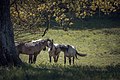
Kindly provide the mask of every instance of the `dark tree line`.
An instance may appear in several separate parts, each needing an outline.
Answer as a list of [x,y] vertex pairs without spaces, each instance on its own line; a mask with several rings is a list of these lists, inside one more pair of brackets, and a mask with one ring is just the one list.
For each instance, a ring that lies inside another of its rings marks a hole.
[[[113,14],[111,15],[115,15],[112,13],[116,13],[119,12],[120,8],[120,0],[22,0],[22,3],[21,0],[19,0],[16,2],[16,6],[15,4],[11,6],[11,10],[12,20],[14,23],[15,30],[16,29],[23,28],[23,30],[27,30],[29,29],[33,30],[33,29],[38,27],[45,26],[47,27],[45,31],[50,27],[54,25],[55,24],[60,27],[64,29],[68,28],[67,27],[67,26],[69,27],[74,24],[73,22],[76,18],[83,19],[87,17],[91,17],[97,15],[100,17],[103,15],[108,15],[106,16]],[[15,0],[11,0],[12,3]]]

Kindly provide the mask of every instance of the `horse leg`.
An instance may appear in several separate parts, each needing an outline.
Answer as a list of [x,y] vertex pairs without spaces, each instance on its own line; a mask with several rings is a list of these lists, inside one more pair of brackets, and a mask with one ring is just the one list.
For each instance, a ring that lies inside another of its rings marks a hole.
[[56,64],[57,60],[57,57],[55,56],[53,56],[54,61]]
[[36,53],[35,53],[33,58],[33,62],[35,65],[36,59],[38,54]]
[[29,61],[28,61],[30,64],[30,58],[31,56],[29,54]]
[[51,64],[51,56],[49,54],[49,60]]
[[58,62],[59,55],[57,56],[57,60]]
[[69,63],[71,66],[71,57],[69,57]]
[[29,63],[32,63],[32,55],[30,53],[29,58]]
[[66,64],[66,56],[64,56],[64,64]]
[[73,57],[73,65],[74,63],[74,55]]

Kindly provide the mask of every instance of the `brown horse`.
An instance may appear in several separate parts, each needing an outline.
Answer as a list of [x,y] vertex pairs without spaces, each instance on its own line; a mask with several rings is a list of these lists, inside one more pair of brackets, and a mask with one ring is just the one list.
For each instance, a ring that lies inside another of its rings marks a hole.
[[76,57],[77,59],[77,55],[82,56],[86,56],[86,54],[82,54],[78,53],[74,46],[69,45],[55,44],[51,43],[51,45],[49,42],[49,51],[48,49],[50,61],[51,63],[51,58],[53,55],[54,61],[55,62],[57,62],[61,51],[64,52],[64,64],[66,64],[66,57],[70,58],[69,59],[69,63],[71,66],[71,58],[73,58],[73,65],[74,63],[74,58]]
[[46,46],[49,44],[47,43],[52,41],[50,39],[40,40],[41,39],[33,41],[26,43],[16,43],[16,48],[19,54],[22,53],[20,54],[25,54],[29,55],[29,63],[35,63],[36,61],[37,56],[41,51],[46,49]]

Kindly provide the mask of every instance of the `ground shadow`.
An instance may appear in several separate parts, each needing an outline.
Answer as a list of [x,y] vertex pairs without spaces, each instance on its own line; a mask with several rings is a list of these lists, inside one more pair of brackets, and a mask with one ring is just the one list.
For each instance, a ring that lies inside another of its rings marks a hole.
[[49,67],[45,65],[40,65],[36,67],[33,67],[29,65],[28,67],[28,65],[24,67],[23,68],[23,69],[25,73],[24,80],[112,80],[110,79],[115,80],[120,80],[120,64],[116,65],[113,65],[107,66],[104,68],[97,67],[91,66],[69,66],[65,67],[55,66],[56,65],[52,66]]
[[0,80],[120,80],[120,64],[116,65],[112,65],[112,64],[109,66],[107,66],[103,68],[91,66],[76,66],[78,65],[68,66],[69,65],[65,66],[53,65],[52,66],[42,65],[41,64],[38,66],[34,67],[28,64],[25,65],[25,66],[17,68],[18,67],[10,68],[0,68]]

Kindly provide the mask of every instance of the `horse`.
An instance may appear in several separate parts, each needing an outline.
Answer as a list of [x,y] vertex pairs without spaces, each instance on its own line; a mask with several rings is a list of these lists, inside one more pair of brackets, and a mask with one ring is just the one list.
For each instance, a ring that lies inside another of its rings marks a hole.
[[25,54],[29,55],[29,63],[35,63],[36,61],[37,56],[41,51],[46,49],[46,46],[49,44],[47,43],[52,41],[49,39],[42,39],[44,40],[38,39],[40,40],[32,40],[31,42],[23,43],[18,43],[14,44],[16,45],[17,52],[20,54],[21,52],[21,54]]
[[49,59],[51,63],[52,59],[51,61],[52,58],[53,57],[55,63],[58,61],[59,55],[61,51],[59,47],[59,44],[53,44],[53,41],[52,43],[48,43],[48,47]]
[[76,57],[77,59],[77,55],[81,56],[85,56],[88,54],[82,54],[78,53],[74,46],[70,45],[57,44],[49,43],[49,49],[48,49],[50,61],[51,63],[51,58],[53,55],[54,61],[55,62],[57,62],[61,51],[64,52],[64,64],[66,64],[66,57],[70,58],[69,59],[69,63],[71,66],[71,59],[73,56],[73,65],[74,63],[74,58]]
[[71,58],[73,58],[73,65],[74,63],[75,56],[78,60],[77,55],[79,56],[83,56],[82,57],[87,55],[88,54],[84,54],[78,53],[78,52],[74,46],[70,45],[60,45],[60,47],[58,48],[60,48],[63,53],[64,51],[64,64],[66,64],[66,57],[70,58],[69,59],[69,63],[71,66]]

